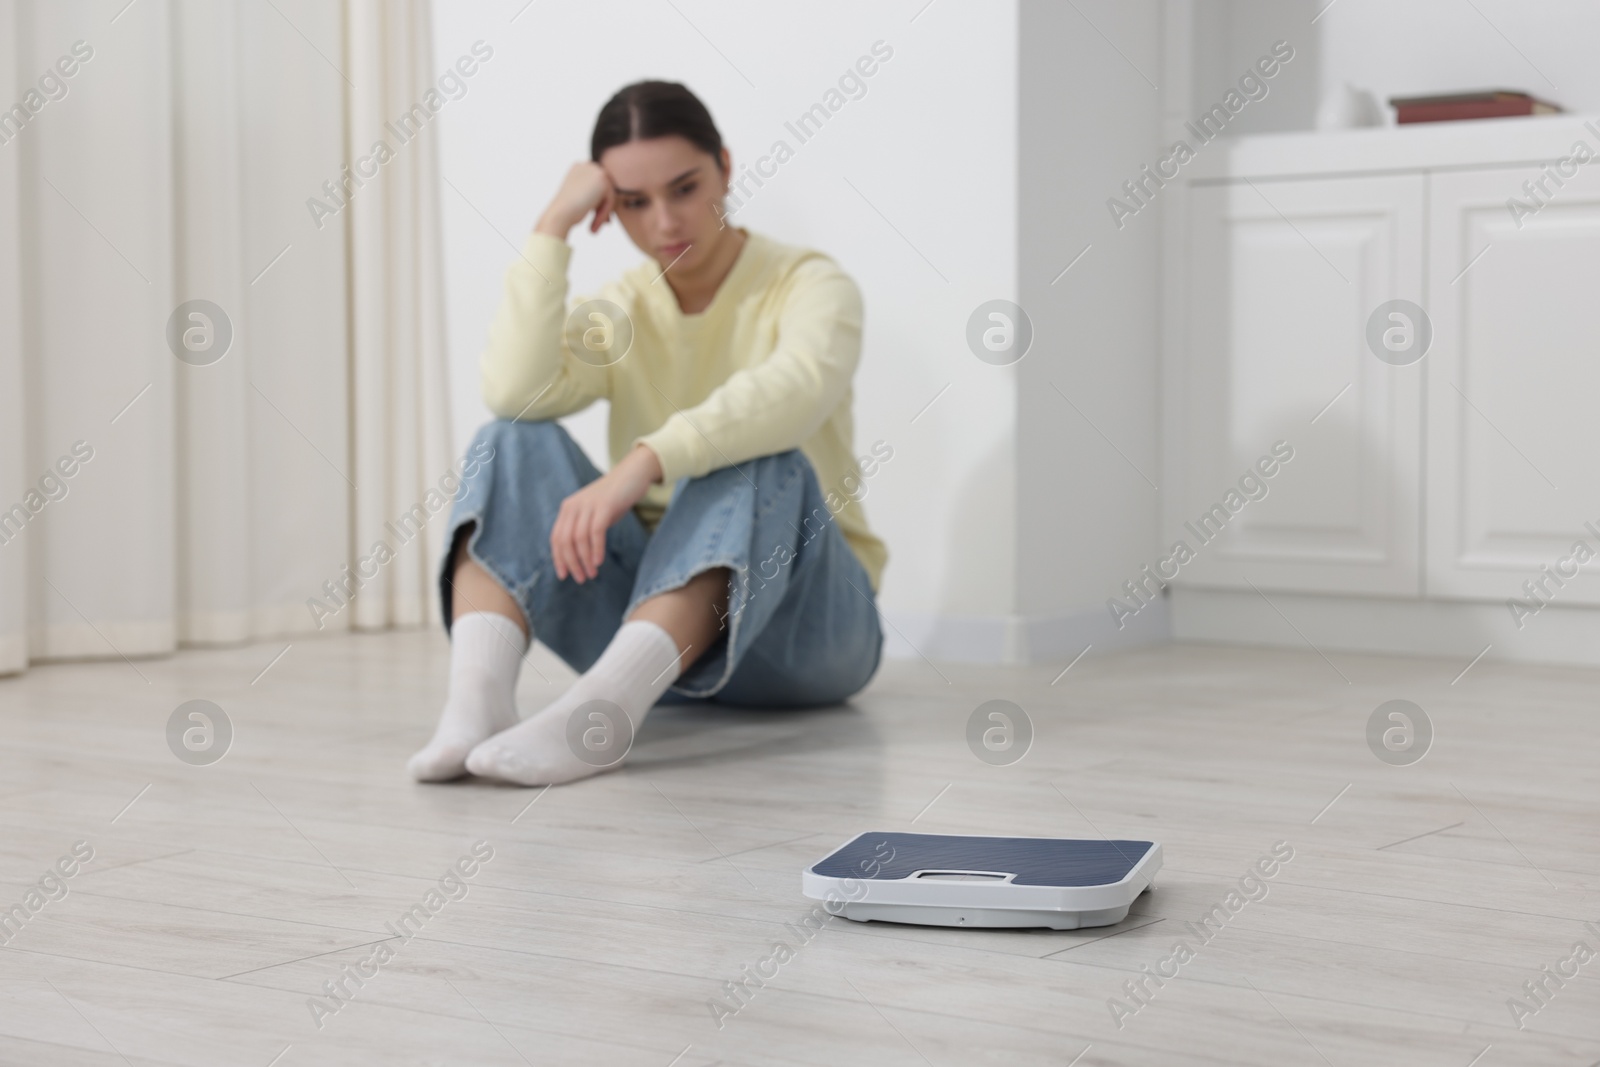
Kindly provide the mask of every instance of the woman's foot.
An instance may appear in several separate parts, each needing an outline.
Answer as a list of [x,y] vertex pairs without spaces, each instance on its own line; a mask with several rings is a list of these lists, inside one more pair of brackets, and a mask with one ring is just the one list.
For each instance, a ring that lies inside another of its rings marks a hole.
[[[637,620],[624,623],[599,659],[563,695],[540,712],[478,744],[466,758],[466,768],[473,774],[528,786],[562,784],[619,767],[634,733],[654,704],[681,673],[679,648],[665,629],[653,622]],[[575,715],[581,722],[571,728],[575,739],[569,744],[569,725]]]
[[528,642],[516,620],[491,612],[474,612],[455,618],[451,630],[452,650],[448,698],[431,742],[408,759],[407,770],[417,782],[449,781],[467,774],[467,756],[478,743],[518,722],[514,693],[521,661]]

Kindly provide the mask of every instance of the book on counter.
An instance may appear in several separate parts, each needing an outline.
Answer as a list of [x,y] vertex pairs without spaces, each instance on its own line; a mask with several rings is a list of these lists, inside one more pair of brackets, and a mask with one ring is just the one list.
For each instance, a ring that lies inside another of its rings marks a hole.
[[1390,98],[1389,102],[1396,110],[1398,124],[1551,114],[1562,112],[1562,108],[1522,92],[1506,90],[1485,90],[1480,91],[1440,95]]

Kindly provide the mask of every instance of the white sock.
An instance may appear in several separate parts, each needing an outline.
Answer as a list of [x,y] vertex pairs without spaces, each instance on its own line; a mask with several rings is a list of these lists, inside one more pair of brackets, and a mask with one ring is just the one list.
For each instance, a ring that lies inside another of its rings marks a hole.
[[596,707],[585,707],[593,701],[606,701],[627,715],[630,725],[614,729],[613,738],[631,737],[655,703],[680,674],[679,652],[672,637],[661,626],[649,621],[629,621],[622,626],[597,661],[561,697],[535,715],[481,743],[469,753],[465,765],[474,774],[529,786],[562,784],[620,766],[627,752],[590,754],[588,761],[580,757],[568,741],[569,722],[575,713],[582,716],[585,729],[603,721],[589,717]]
[[431,742],[408,760],[407,769],[417,781],[446,781],[466,774],[466,756],[476,744],[518,722],[514,694],[522,658],[528,643],[516,621],[493,612],[475,612],[455,617],[451,630],[451,661],[448,698]]

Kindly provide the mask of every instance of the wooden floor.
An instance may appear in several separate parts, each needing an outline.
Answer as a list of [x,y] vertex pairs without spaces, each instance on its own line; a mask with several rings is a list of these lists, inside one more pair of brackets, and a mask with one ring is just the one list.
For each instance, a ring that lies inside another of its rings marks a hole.
[[[543,793],[475,782],[419,787],[402,777],[403,759],[426,738],[441,700],[446,645],[436,632],[298,641],[263,673],[283,645],[185,653],[171,660],[48,666],[0,683],[0,908],[9,908],[81,839],[95,855],[0,951],[0,1064],[183,1064],[201,1067],[578,1064],[1169,1065],[1589,1065],[1600,1061],[1600,958],[1589,962],[1518,1029],[1506,1002],[1583,940],[1600,952],[1600,674],[1479,662],[1453,684],[1463,662],[1187,646],[1083,659],[1068,672],[891,662],[852,706],[793,714],[662,708],[650,716],[625,771]],[[809,911],[799,871],[854,833],[873,829],[1148,838],[1164,843],[1166,868],[1123,925],[1079,932],[953,930],[832,920],[808,943],[789,928]],[[1295,857],[1134,1014],[1113,1018],[1112,999],[1280,840]],[[985,765],[966,748],[967,715],[994,697],[1020,703],[1038,731],[1031,752],[1008,768]],[[1371,710],[1397,696],[1423,706],[1438,735],[1423,761],[1403,768],[1380,763],[1364,739]],[[164,728],[175,706],[199,697],[221,705],[236,729],[230,752],[214,766],[188,766],[169,752]],[[494,854],[413,938],[397,940],[388,929],[481,840]],[[710,1005],[784,940],[794,956],[719,1028]],[[314,1019],[311,997],[383,948],[385,961],[340,1011]],[[525,712],[548,700],[571,675],[539,648],[520,694]]]

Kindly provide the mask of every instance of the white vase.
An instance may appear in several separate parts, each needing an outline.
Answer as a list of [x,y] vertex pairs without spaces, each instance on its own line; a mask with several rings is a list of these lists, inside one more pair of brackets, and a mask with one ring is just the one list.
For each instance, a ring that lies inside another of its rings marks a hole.
[[1369,90],[1357,88],[1348,82],[1343,82],[1340,87],[1327,93],[1319,106],[1316,118],[1316,128],[1322,130],[1346,129],[1386,125],[1386,119],[1376,97]]

